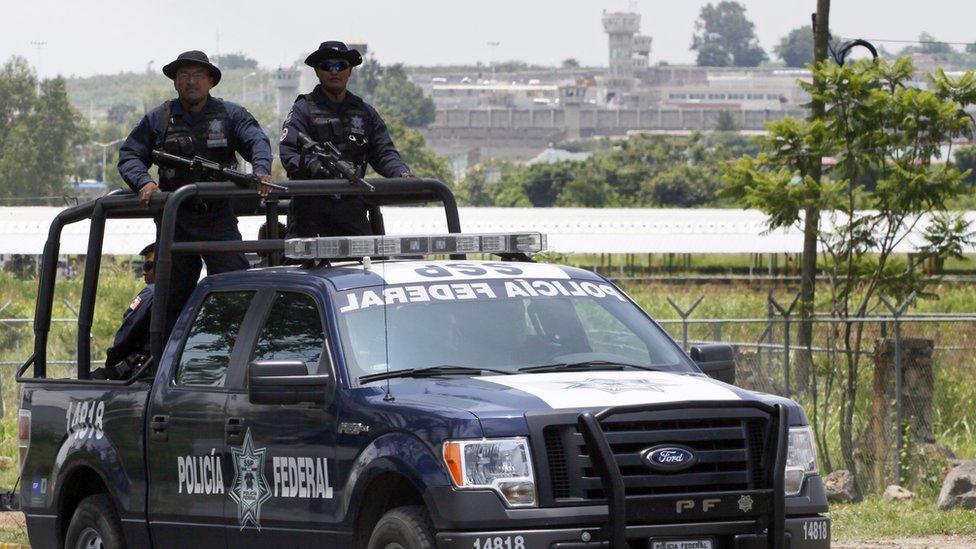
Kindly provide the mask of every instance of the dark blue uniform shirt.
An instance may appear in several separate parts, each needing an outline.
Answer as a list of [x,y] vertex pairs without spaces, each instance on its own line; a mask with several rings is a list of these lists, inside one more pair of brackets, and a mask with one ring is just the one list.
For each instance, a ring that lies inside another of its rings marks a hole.
[[106,366],[111,366],[126,358],[130,353],[144,349],[149,342],[151,310],[154,292],[154,285],[149,285],[137,295],[123,315],[123,322],[117,332],[112,346],[107,351]]
[[[366,112],[365,134],[369,141],[369,145],[366,151],[366,161],[381,177],[396,178],[410,171],[396,149],[385,123],[375,109],[357,96],[347,91],[344,99],[341,103],[328,102],[328,107],[338,114],[344,109],[354,105],[358,106]],[[279,145],[279,153],[282,164],[290,179],[304,179],[297,141],[298,132],[311,135],[309,120],[310,114],[308,103],[305,98],[299,98],[293,105],[284,122]],[[320,85],[316,85],[311,93],[312,99],[318,103],[327,102],[325,94]]]
[[[164,119],[165,115],[165,106],[160,106],[147,113],[135,127],[120,148],[119,155],[118,169],[125,182],[136,192],[147,183],[154,180],[147,171],[152,164],[151,151],[162,147],[168,120]],[[238,143],[239,152],[252,166],[255,174],[266,175],[271,173],[272,152],[268,138],[255,119],[244,107],[228,101],[222,101],[225,107]],[[185,110],[180,101],[173,101],[171,109],[173,114],[180,114],[191,128],[204,122],[204,114],[209,110],[218,108],[216,102],[209,100],[201,113],[190,113]]]

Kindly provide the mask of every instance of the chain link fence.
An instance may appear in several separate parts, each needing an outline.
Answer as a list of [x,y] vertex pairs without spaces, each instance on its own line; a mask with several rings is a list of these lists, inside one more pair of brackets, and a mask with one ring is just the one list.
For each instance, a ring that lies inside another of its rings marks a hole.
[[[877,492],[894,483],[920,490],[937,485],[947,457],[976,458],[976,319],[976,315],[927,315],[898,313],[861,319],[853,323],[820,315],[809,321],[812,338],[809,347],[797,345],[803,322],[798,316],[796,302],[780,303],[770,297],[765,318],[696,318],[695,311],[701,299],[685,310],[668,298],[679,319],[658,321],[686,349],[698,344],[721,343],[733,345],[736,358],[736,384],[743,388],[793,398],[802,404],[816,435],[821,466],[826,472],[839,469],[855,470],[861,491]],[[0,414],[9,421],[19,403],[19,387],[13,376],[33,350],[33,319],[8,317],[0,306]],[[71,376],[76,366],[77,317],[74,309],[65,300],[63,313],[52,321],[47,362],[52,376]],[[104,349],[93,348],[93,356],[100,356]]]
[[777,303],[770,295],[766,318],[693,318],[693,307],[684,310],[672,303],[679,319],[658,321],[687,349],[697,344],[722,343],[734,346],[736,361],[736,386],[791,398],[801,403],[815,432],[821,465],[826,472],[842,468],[854,471],[861,491],[880,492],[891,483],[923,490],[936,490],[947,459],[976,456],[976,357],[976,315],[944,315],[904,314],[905,307],[890,306],[888,315],[849,320],[819,315],[808,321],[812,336],[809,346],[797,344],[804,321],[797,316],[796,303]]

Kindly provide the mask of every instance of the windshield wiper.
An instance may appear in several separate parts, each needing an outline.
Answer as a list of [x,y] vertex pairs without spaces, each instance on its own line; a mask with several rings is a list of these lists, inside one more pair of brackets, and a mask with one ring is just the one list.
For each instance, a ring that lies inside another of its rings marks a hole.
[[515,372],[489,368],[446,365],[435,366],[416,369],[404,369],[374,374],[365,375],[359,377],[359,383],[363,384],[375,381],[403,377],[429,377],[445,375],[481,375],[485,372],[507,375],[513,374]]
[[537,373],[569,371],[610,370],[621,370],[630,368],[648,371],[664,371],[662,369],[646,366],[603,360],[586,361],[565,363],[558,363],[525,367],[519,369],[518,371],[524,373]]

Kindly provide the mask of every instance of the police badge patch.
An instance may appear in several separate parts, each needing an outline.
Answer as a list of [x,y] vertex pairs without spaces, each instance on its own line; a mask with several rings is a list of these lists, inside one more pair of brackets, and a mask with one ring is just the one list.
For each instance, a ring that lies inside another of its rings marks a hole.
[[355,133],[365,133],[364,121],[361,116],[356,115],[350,118],[351,131]]
[[229,492],[229,497],[238,504],[238,515],[242,531],[249,525],[260,531],[260,512],[262,504],[272,497],[268,483],[263,473],[266,448],[255,449],[248,427],[241,448],[230,448],[234,458],[235,476]]
[[227,140],[224,131],[224,125],[222,119],[213,119],[208,121],[207,138],[207,146],[210,148],[227,146]]

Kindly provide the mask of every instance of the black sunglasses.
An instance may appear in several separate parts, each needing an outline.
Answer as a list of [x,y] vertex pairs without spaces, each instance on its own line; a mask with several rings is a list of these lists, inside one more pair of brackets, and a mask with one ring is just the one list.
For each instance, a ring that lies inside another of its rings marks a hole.
[[146,272],[154,270],[155,262],[151,260],[146,260],[143,264],[142,269],[145,273]]
[[331,72],[334,70],[337,72],[341,72],[345,70],[349,67],[349,63],[345,61],[329,62],[328,61],[320,64],[319,67],[322,71]]

